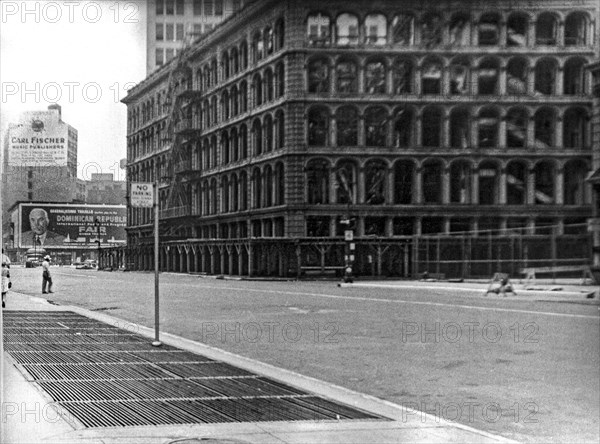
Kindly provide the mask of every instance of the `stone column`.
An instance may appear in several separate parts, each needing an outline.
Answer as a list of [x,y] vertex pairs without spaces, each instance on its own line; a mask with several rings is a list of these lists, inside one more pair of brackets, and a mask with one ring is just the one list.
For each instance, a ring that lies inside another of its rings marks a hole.
[[498,204],[502,205],[507,203],[507,176],[506,169],[502,167],[501,171],[499,183],[499,195]]
[[555,171],[554,197],[554,203],[558,205],[564,205],[564,169],[561,167]]

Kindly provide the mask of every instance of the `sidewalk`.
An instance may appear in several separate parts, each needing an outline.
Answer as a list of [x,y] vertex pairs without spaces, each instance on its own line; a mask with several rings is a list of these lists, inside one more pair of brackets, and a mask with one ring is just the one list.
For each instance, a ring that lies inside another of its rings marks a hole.
[[408,280],[369,280],[361,281],[359,277],[354,283],[340,283],[340,287],[407,289],[438,289],[456,293],[460,292],[462,296],[477,298],[492,298],[544,302],[559,302],[593,304],[600,304],[600,287],[593,285],[579,285],[579,279],[561,280],[554,283],[550,280],[539,280],[535,283],[527,284],[511,281],[516,294],[508,293],[506,297],[493,293],[485,294],[490,285],[489,280],[469,280],[462,282],[456,282],[429,280],[412,281]]
[[[59,416],[49,395],[40,391],[33,382],[28,382],[15,366],[15,362],[6,352],[4,358],[4,393],[2,409],[2,443],[170,443],[175,442],[200,443],[330,443],[467,442],[488,443],[513,441],[443,419],[340,387],[169,334],[163,333],[160,339],[166,344],[214,359],[352,407],[389,419],[355,420],[248,422],[208,424],[84,428],[73,418]],[[88,318],[111,324],[124,321],[98,312],[93,312],[76,307],[51,305],[42,299],[10,292],[6,311],[22,310],[39,311],[72,311]],[[139,334],[152,340],[154,330],[140,326]]]

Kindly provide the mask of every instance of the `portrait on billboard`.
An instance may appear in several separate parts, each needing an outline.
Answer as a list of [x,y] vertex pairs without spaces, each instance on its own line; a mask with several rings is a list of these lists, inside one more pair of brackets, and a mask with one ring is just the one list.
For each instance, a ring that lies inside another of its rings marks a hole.
[[58,246],[63,244],[66,238],[65,236],[50,230],[50,220],[47,211],[42,208],[33,208],[29,214],[29,222],[30,230],[22,233],[21,238],[21,245],[24,247],[33,247]]

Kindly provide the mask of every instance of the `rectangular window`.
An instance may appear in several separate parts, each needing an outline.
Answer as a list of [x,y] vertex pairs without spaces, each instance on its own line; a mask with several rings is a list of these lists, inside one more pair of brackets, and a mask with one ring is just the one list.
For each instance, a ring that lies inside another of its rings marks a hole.
[[224,15],[223,14],[223,0],[215,0],[215,15],[220,16]]
[[193,0],[193,14],[196,15],[202,15],[202,0]]
[[240,10],[241,8],[241,0],[233,0],[232,3],[232,12],[234,12],[234,13]]
[[163,48],[156,48],[155,56],[156,60],[156,66],[160,66],[164,64],[164,52]]
[[165,11],[166,9],[166,15],[174,15],[174,0],[166,0],[166,6]]
[[202,33],[202,24],[200,24],[196,23],[195,25],[194,23],[194,33],[196,38],[200,36]]
[[211,31],[214,27],[215,25],[211,23],[207,23],[206,25],[205,23],[205,32],[207,32]]
[[156,40],[158,41],[162,41],[164,38],[164,24],[162,23],[156,23]]
[[174,25],[171,23],[167,23],[166,26],[166,40],[169,41],[173,41],[174,39]]
[[212,0],[204,0],[204,15],[206,16],[210,16],[214,14],[214,10],[213,7],[214,1]]
[[178,23],[177,25],[176,23],[176,40],[179,41],[183,41],[184,37],[184,26],[182,23]]
[[167,62],[173,58],[174,56],[174,49],[172,48],[167,48],[166,51],[166,60]]
[[164,0],[156,0],[156,15],[162,15],[164,12]]
[[179,15],[184,15],[184,0],[176,0],[176,14]]

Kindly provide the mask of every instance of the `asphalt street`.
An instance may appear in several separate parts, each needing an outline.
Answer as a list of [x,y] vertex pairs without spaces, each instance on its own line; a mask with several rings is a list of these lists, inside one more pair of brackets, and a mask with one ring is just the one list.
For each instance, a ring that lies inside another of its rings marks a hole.
[[[335,282],[277,282],[221,280],[185,275],[161,274],[161,330],[168,332],[429,413],[422,421],[435,421],[436,417],[459,422],[481,430],[525,442],[598,442],[600,410],[600,324],[597,304],[542,302],[493,296],[485,298],[477,293],[448,289],[338,288]],[[56,303],[103,311],[126,321],[120,327],[135,331],[138,325],[154,326],[154,276],[150,273],[99,272],[55,267],[53,271],[56,294],[46,295]],[[13,290],[41,297],[41,270],[13,267]]]

